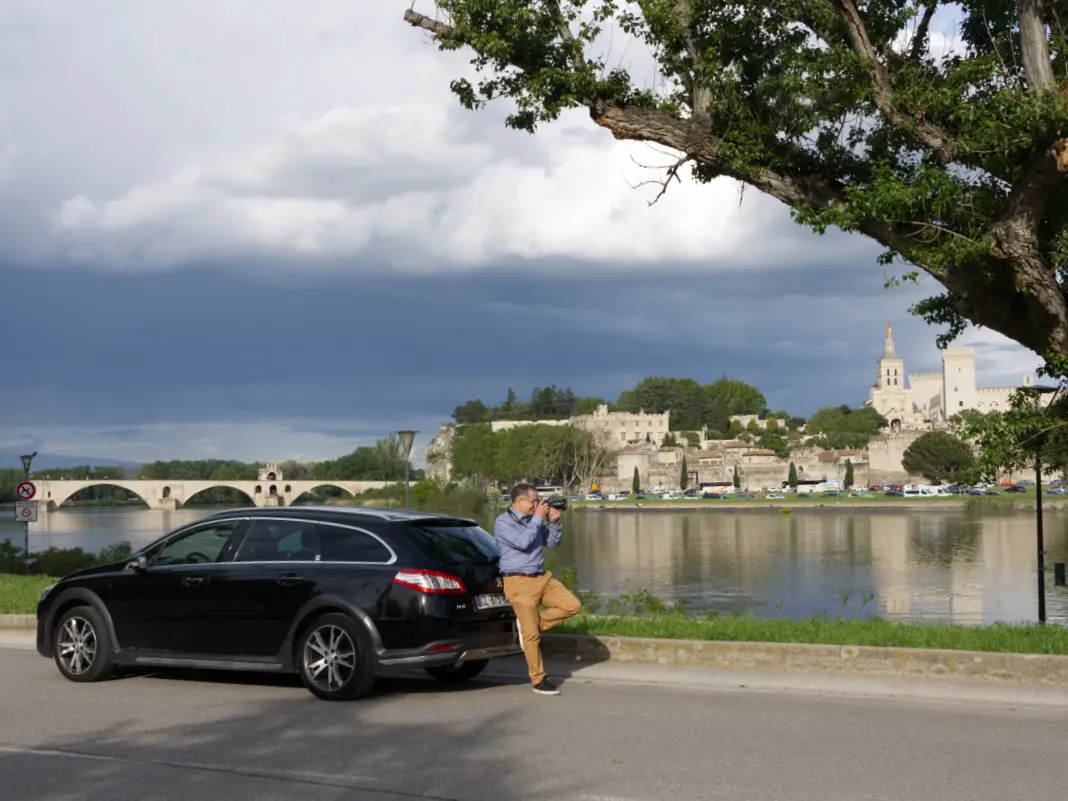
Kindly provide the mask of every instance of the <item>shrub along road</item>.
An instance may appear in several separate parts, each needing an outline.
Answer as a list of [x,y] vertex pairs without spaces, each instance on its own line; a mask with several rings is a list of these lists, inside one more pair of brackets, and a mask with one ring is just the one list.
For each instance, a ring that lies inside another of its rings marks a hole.
[[424,679],[384,679],[370,698],[346,705],[317,702],[290,680],[235,675],[199,681],[182,675],[132,677],[94,685],[70,684],[32,650],[0,649],[0,782],[6,796],[44,801],[137,799],[141,801],[222,801],[230,798],[394,801],[405,798],[538,801],[753,801],[771,798],[812,801],[840,798],[987,801],[1018,795],[1021,787],[1037,797],[1061,797],[1064,783],[1056,768],[1063,754],[1063,710],[821,697],[583,681],[581,672],[565,683],[562,698],[537,698],[517,679],[494,678],[451,691]]

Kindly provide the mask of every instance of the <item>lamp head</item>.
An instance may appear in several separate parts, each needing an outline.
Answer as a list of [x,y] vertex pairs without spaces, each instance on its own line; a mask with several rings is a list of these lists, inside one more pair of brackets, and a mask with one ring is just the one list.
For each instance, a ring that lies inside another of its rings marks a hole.
[[415,435],[417,432],[413,430],[402,430],[397,432],[403,451],[406,460],[410,455],[414,440]]

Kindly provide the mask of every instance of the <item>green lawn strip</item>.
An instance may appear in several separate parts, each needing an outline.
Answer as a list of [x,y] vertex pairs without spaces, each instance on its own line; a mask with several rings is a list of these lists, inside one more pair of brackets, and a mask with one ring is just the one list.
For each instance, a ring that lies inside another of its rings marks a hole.
[[46,586],[58,580],[49,576],[0,574],[0,614],[35,614],[41,590]]
[[707,620],[675,614],[640,617],[616,617],[583,614],[554,628],[553,633],[691,640],[846,645],[979,651],[1005,653],[1068,654],[1068,627],[1056,624],[997,624],[975,627],[934,624],[892,622],[880,619],[850,620],[815,618],[796,620],[725,616]]

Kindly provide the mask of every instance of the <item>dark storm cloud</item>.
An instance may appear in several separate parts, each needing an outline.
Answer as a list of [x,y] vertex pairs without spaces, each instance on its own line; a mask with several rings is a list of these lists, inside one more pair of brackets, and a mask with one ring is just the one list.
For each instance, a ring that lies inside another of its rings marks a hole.
[[909,370],[934,369],[933,331],[903,314],[905,306],[923,294],[906,290],[885,291],[877,268],[843,264],[783,272],[700,276],[664,267],[615,275],[555,274],[537,269],[421,277],[371,272],[342,276],[311,273],[267,280],[253,271],[203,267],[153,274],[113,274],[71,270],[5,270],[0,334],[6,342],[31,342],[34,356],[20,365],[3,411],[3,424],[112,426],[114,437],[135,437],[137,424],[293,419],[292,427],[316,427],[307,420],[334,420],[317,431],[350,437],[369,434],[376,421],[406,417],[446,421],[454,406],[476,396],[497,403],[510,386],[524,396],[534,387],[553,383],[611,399],[645,375],[690,376],[704,383],[726,374],[759,386],[774,407],[805,414],[825,404],[859,403],[867,394],[887,318],[898,323],[899,352],[922,351],[929,357],[911,359]]

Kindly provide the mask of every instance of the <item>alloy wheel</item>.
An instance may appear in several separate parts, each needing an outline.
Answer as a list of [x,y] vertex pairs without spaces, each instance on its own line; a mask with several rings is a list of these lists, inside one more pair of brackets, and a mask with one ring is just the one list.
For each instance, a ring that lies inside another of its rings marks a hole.
[[315,629],[307,638],[303,651],[303,668],[309,681],[324,692],[336,692],[348,683],[356,669],[356,649],[350,636],[344,629],[335,625],[325,625]]
[[97,634],[91,623],[83,617],[73,616],[64,620],[57,643],[59,659],[63,668],[72,675],[77,676],[84,674],[91,669],[96,660],[98,645]]

